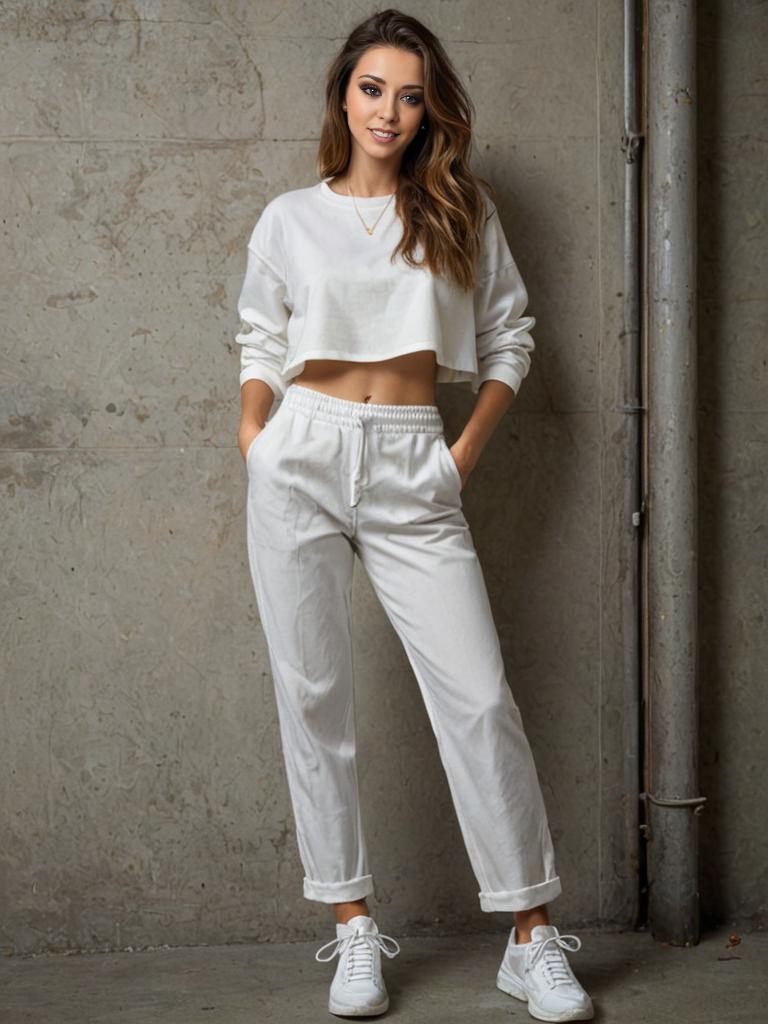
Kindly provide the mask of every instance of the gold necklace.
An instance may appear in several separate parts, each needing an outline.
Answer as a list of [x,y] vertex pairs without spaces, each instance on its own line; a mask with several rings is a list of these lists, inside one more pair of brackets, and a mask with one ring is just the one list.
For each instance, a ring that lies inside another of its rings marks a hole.
[[387,209],[390,203],[394,197],[395,193],[392,194],[374,223],[371,227],[368,226],[360,213],[354,196],[347,185],[347,189],[348,193],[353,200],[353,204],[360,220],[369,235],[372,235],[379,221]]

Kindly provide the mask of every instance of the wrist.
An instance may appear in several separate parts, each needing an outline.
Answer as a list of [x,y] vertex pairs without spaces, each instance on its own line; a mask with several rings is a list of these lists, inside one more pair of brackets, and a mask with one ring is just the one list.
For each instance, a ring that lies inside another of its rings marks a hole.
[[483,447],[479,442],[470,435],[461,434],[456,441],[454,446],[461,458],[471,465],[475,464],[479,458]]

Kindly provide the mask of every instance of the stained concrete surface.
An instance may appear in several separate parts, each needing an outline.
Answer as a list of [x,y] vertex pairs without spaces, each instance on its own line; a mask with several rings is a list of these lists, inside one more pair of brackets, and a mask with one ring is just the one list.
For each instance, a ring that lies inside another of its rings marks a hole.
[[[0,7],[4,102],[0,102],[0,192],[5,201],[0,374],[0,495],[5,542],[0,604],[8,609],[0,736],[7,769],[0,778],[3,855],[0,859],[0,953],[312,939],[325,927],[304,899],[265,642],[247,570],[244,525],[245,477],[235,440],[239,407],[236,301],[245,268],[246,240],[266,200],[314,181],[324,68],[360,14],[359,5],[180,0],[6,0]],[[465,488],[464,505],[480,552],[508,672],[536,756],[564,887],[557,914],[590,926],[632,923],[639,891],[637,711],[627,627],[635,534],[628,497],[631,464],[623,306],[622,0],[406,4],[439,33],[477,105],[475,169],[495,186],[503,224],[529,290],[538,343],[532,371]],[[760,778],[768,718],[764,616],[767,573],[759,553],[766,522],[765,200],[768,5],[752,0],[724,0],[699,10],[699,211],[701,786],[701,903],[703,917],[766,922],[766,789]],[[361,794],[379,905],[404,933],[428,914],[471,933],[483,919],[433,736],[405,655],[361,572],[354,593]],[[467,391],[444,385],[438,397],[452,441],[472,411]]]
[[[0,739],[8,770],[0,779],[3,855],[0,860],[0,952],[16,954],[264,941],[311,941],[319,932],[304,898],[267,648],[248,571],[245,535],[246,476],[236,444],[239,404],[238,296],[245,273],[248,238],[265,203],[283,191],[315,183],[325,68],[362,14],[359,5],[191,0],[9,1],[0,5],[4,90],[0,102],[0,193],[6,201],[4,266],[0,272],[0,491],[7,557],[0,583],[0,606],[9,609]],[[621,336],[622,0],[483,3],[425,1],[407,6],[442,38],[477,107],[473,168],[490,182],[537,321],[537,358],[516,402],[485,449],[462,496],[484,571],[510,683],[535,755],[563,886],[557,913],[589,926],[631,924],[638,890],[636,695],[629,690],[624,618],[634,533],[625,501],[629,453]],[[378,902],[403,932],[434,915],[455,929],[481,930],[483,916],[434,737],[407,657],[363,571],[357,571],[352,603],[362,812]],[[453,442],[475,406],[469,389],[442,384],[437,399]]]
[[[165,949],[90,955],[13,957],[0,964],[0,1020],[5,1024],[194,1024],[252,1024],[335,1020],[327,1008],[328,987],[338,961],[316,962],[313,956],[324,941]],[[752,1024],[766,1020],[765,981],[768,976],[768,932],[738,932],[738,944],[731,943],[732,926],[704,933],[698,945],[686,948],[661,945],[646,932],[573,931],[582,941],[582,949],[568,955],[574,971],[595,1002],[595,1020],[675,1024]],[[508,931],[432,938],[392,936],[401,944],[401,955],[382,961],[391,1003],[385,1019],[446,1024],[468,1021],[532,1020],[525,1005],[495,988],[495,974],[503,953]],[[380,930],[390,934],[384,920]]]

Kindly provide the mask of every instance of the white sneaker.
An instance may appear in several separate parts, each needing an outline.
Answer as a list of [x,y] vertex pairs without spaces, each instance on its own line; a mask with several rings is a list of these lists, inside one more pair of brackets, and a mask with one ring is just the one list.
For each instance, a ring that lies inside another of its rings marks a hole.
[[[527,1002],[529,1014],[540,1020],[554,1022],[592,1019],[594,1012],[592,1001],[575,977],[563,950],[579,951],[582,942],[576,935],[561,935],[555,925],[535,925],[531,930],[531,942],[517,944],[516,929],[512,927],[503,959],[497,975],[497,987],[508,994]],[[569,945],[568,939],[575,940],[575,945]]]
[[[381,972],[381,950],[391,959],[400,952],[399,944],[392,938],[379,933],[377,925],[371,916],[357,915],[345,923],[336,923],[336,938],[320,947],[314,957],[319,961],[329,961],[339,952],[339,962],[330,988],[329,1009],[331,1013],[343,1016],[373,1015],[385,1012],[389,1005],[389,998]],[[322,958],[319,954],[330,946],[335,946],[328,956]],[[391,952],[386,945],[387,940],[396,947]]]

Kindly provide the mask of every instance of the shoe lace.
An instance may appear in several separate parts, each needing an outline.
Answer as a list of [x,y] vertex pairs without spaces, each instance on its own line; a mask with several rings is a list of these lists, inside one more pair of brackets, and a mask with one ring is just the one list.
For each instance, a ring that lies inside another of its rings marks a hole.
[[[533,947],[530,957],[530,966],[532,970],[541,959],[544,971],[552,986],[568,983],[574,980],[570,966],[564,954],[564,949],[574,952],[579,950],[582,944],[580,939],[575,935],[565,935],[559,934],[544,939],[537,943],[532,943]],[[574,944],[570,944],[567,940],[573,940]]]
[[[342,955],[349,947],[349,955],[347,959],[347,979],[354,980],[373,977],[374,948],[378,946],[387,957],[392,958],[400,952],[400,947],[395,939],[380,933],[366,933],[358,931],[351,935],[333,939],[323,945],[315,952],[315,959],[323,962],[331,960],[337,954]],[[329,947],[333,947],[327,957],[319,955]],[[387,947],[386,942],[392,943],[394,947],[391,951]]]

